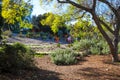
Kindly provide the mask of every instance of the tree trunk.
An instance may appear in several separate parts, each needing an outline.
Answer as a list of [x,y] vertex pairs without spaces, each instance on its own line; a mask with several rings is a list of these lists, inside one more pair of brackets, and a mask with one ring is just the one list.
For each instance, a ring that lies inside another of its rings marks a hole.
[[119,26],[115,27],[114,37],[113,46],[110,47],[111,55],[112,53],[112,61],[115,62],[119,62],[118,49],[119,37],[119,31],[118,27]]
[[111,39],[108,35],[104,30],[101,25],[98,18],[95,13],[96,12],[93,12],[91,13],[96,24],[99,30],[103,36],[106,40],[110,48],[110,51],[112,55],[112,60],[115,62],[119,62],[118,51],[118,47],[119,37],[118,39],[119,34],[119,31],[116,27],[114,35],[114,41],[112,40]]
[[112,55],[112,61],[115,62],[119,62],[118,50],[117,52],[116,49],[112,47],[111,49],[110,47],[110,51]]

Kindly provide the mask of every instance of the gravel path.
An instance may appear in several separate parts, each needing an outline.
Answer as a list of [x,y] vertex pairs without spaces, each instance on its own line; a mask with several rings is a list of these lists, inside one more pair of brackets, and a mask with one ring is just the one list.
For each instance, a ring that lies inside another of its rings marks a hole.
[[[36,39],[26,38],[16,37],[12,37],[7,39],[8,43],[12,43],[19,42],[23,44],[27,45],[33,49],[38,53],[48,53],[53,51],[54,50],[59,49],[59,47],[57,47],[57,44],[59,43],[57,43],[52,40],[46,40]],[[65,47],[66,49],[67,44],[64,42],[60,42],[61,44],[60,43],[60,48],[64,49]]]

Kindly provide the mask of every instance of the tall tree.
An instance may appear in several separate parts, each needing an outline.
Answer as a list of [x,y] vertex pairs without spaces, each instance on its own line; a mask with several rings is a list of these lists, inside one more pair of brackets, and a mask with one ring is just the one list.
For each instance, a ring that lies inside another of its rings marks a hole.
[[[112,56],[112,58],[114,62],[118,62],[119,61],[118,50],[119,37],[120,25],[120,0],[55,0],[59,3],[64,4],[69,4],[75,7],[74,11],[78,9],[79,11],[86,12],[91,15],[93,21],[94,21],[98,28],[101,33],[107,42],[109,46]],[[107,23],[110,23],[111,18],[110,20],[109,16],[110,18],[109,14],[110,14],[114,15],[111,17],[114,17],[114,24],[110,25]],[[106,33],[108,32],[112,33],[110,34],[114,36],[114,38],[110,38],[110,37],[111,36]],[[41,0],[44,2],[48,1],[48,0]],[[54,0],[49,0],[50,3],[50,1],[56,1]],[[103,27],[107,28],[106,29],[105,31]]]

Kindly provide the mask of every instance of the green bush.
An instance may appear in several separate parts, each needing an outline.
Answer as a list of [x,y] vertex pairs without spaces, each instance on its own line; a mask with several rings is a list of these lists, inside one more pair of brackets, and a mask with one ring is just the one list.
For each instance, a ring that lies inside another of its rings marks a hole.
[[2,71],[7,72],[5,71],[10,72],[17,72],[17,70],[25,69],[30,68],[34,66],[33,59],[34,55],[33,57],[32,53],[33,55],[33,51],[32,51],[24,45],[19,43],[16,43],[12,45],[7,45],[7,44],[2,46],[1,48],[0,46],[0,71]]
[[83,39],[78,42],[75,42],[73,45],[73,50],[82,51],[86,52],[87,54],[91,53],[92,54],[109,54],[110,53],[108,44],[103,40],[96,40],[94,37],[93,39],[89,40],[91,39]]
[[6,36],[11,37],[12,36],[12,32],[9,30],[7,30],[3,32],[3,36]]
[[59,47],[60,49],[61,44],[59,43],[57,43],[57,47]]
[[75,42],[73,45],[73,49],[78,51],[85,50],[89,49],[91,46],[92,45],[91,40],[85,39],[81,40],[79,41],[81,42]]
[[74,52],[69,49],[64,50],[62,49],[56,51],[55,52],[50,54],[52,61],[57,65],[68,65],[76,63],[77,61],[75,57],[76,56]]
[[100,51],[98,47],[91,47],[90,50],[91,54],[100,54]]
[[26,37],[31,38],[33,38],[34,34],[34,32],[28,32],[26,35]]
[[93,44],[95,45],[91,46],[90,50],[92,54],[109,54],[110,53],[108,44],[103,40],[100,40],[97,42]]

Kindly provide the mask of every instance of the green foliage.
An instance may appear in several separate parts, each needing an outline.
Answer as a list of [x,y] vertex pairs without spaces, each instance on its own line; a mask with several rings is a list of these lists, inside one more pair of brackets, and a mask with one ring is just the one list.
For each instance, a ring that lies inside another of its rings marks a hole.
[[67,49],[63,50],[61,49],[59,50],[58,50],[50,54],[52,61],[57,65],[66,65],[75,64],[77,61],[75,57],[75,53],[71,50]]
[[85,39],[81,40],[79,41],[81,42],[75,42],[73,45],[73,49],[79,51],[83,50],[82,51],[89,49],[91,46],[92,45],[91,40]]
[[60,47],[62,45],[59,43],[57,43],[57,47]]
[[25,69],[29,68],[34,66],[33,61],[33,55],[31,54],[35,53],[24,45],[19,43],[16,43],[12,45],[7,45],[7,44],[0,47],[0,63],[1,61],[0,67],[0,71],[9,72],[13,72],[17,73],[18,70]]
[[26,37],[31,38],[39,38],[40,37],[40,33],[31,32],[27,32]]
[[70,33],[74,38],[93,38],[91,37],[96,36],[95,34],[99,32],[97,31],[95,25],[94,27],[90,21],[83,20],[81,19],[77,21],[73,26],[73,28],[71,28]]
[[26,35],[26,37],[31,38],[33,37],[34,33],[32,32],[28,32]]
[[88,40],[90,39],[83,39],[79,41],[81,42],[75,42],[73,45],[73,50],[82,51],[87,53],[88,55],[88,53],[95,54],[109,54],[110,52],[108,44],[103,40],[97,40],[93,38],[94,39]]
[[42,53],[37,53],[33,56],[38,57],[42,57],[46,54]]
[[7,30],[3,32],[2,35],[5,36],[11,37],[12,36],[12,32],[9,30]]
[[41,20],[40,23],[44,24],[42,25],[47,25],[51,27],[51,30],[55,33],[57,33],[59,28],[59,27],[63,27],[65,25],[65,21],[63,17],[59,15],[51,13],[47,13],[46,15],[45,13],[46,18]]
[[[94,38],[92,41],[93,41],[93,45],[91,46],[90,50],[92,54],[109,54],[110,52],[108,44],[103,40],[96,41]],[[95,43],[94,41],[95,40]]]

